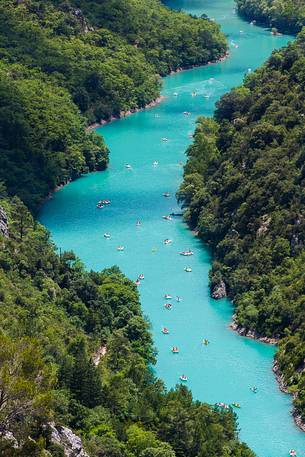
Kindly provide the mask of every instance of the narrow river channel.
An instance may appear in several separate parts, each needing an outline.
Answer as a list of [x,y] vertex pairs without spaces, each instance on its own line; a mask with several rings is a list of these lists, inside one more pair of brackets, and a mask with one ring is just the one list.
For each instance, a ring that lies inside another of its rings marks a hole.
[[[198,115],[212,115],[216,101],[233,86],[239,85],[248,71],[252,71],[264,62],[274,49],[285,45],[292,37],[272,36],[269,31],[246,23],[236,15],[233,0],[169,0],[168,5],[173,8],[181,8],[195,15],[206,14],[221,24],[230,44],[230,57],[223,62],[175,74],[164,79],[163,95],[167,98],[159,106],[112,123],[99,129],[111,150],[109,169],[105,172],[92,173],[70,184],[55,194],[53,199],[47,202],[40,213],[40,221],[49,229],[56,244],[63,249],[73,249],[89,269],[100,269],[117,264],[129,278],[136,279],[141,272],[146,276],[139,287],[143,309],[152,324],[154,341],[158,351],[157,374],[170,388],[177,383],[181,374],[188,375],[188,385],[196,399],[208,402],[239,402],[242,406],[237,411],[241,439],[247,442],[260,457],[287,457],[291,447],[305,455],[305,435],[296,427],[290,414],[292,398],[280,392],[272,371],[274,347],[238,336],[228,328],[234,309],[228,300],[215,301],[209,297],[208,274],[211,264],[210,254],[204,245],[196,238],[179,217],[167,222],[162,216],[179,210],[175,198],[175,193],[181,181],[186,149]],[[101,210],[96,209],[96,201],[105,198],[111,199],[111,205]],[[164,297],[167,293],[173,295],[171,311],[164,308]],[[191,258],[182,257],[177,253],[190,248],[195,253]],[[179,354],[172,354],[171,349],[175,345],[179,347]],[[163,245],[165,238],[173,239],[172,245]],[[251,393],[250,386],[258,386],[258,394]],[[161,333],[164,326],[169,328],[169,336]],[[210,345],[202,345],[202,338],[208,338]],[[112,234],[110,240],[103,237],[105,232]],[[193,268],[191,274],[184,271],[186,266]],[[123,252],[116,251],[119,245],[126,247]],[[184,298],[180,303],[175,300],[176,295]],[[169,192],[171,197],[163,198],[163,192]],[[136,220],[141,220],[142,226],[136,226]],[[127,170],[125,164],[130,164],[132,168]],[[183,115],[185,111],[191,112],[189,116]]]

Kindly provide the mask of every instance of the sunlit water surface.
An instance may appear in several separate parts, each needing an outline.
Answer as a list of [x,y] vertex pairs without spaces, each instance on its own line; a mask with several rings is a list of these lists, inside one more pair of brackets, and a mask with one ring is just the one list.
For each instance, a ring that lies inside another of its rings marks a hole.
[[[168,222],[162,216],[179,209],[175,199],[175,193],[182,179],[181,161],[185,162],[185,152],[198,115],[212,115],[215,103],[222,94],[241,83],[245,74],[262,64],[275,48],[283,47],[291,38],[284,36],[271,36],[270,31],[247,24],[237,16],[232,0],[170,0],[167,4],[173,8],[181,8],[197,15],[206,14],[220,23],[230,42],[230,57],[224,62],[175,74],[164,79],[163,94],[167,99],[157,107],[113,123],[98,130],[105,138],[111,150],[110,165],[108,171],[90,174],[68,185],[44,205],[39,220],[48,227],[58,247],[74,250],[89,269],[100,269],[116,264],[131,278],[136,279],[139,273],[144,273],[146,277],[139,288],[144,312],[151,321],[154,340],[159,353],[156,371],[169,387],[174,386],[183,372],[188,376],[188,385],[196,398],[210,403],[221,402],[231,403],[237,401],[242,407],[237,411],[241,438],[253,448],[259,457],[287,457],[290,448],[294,448],[300,453],[305,453],[305,437],[295,425],[290,414],[292,398],[280,392],[272,371],[274,347],[238,336],[228,328],[234,310],[228,300],[215,301],[209,297],[208,272],[211,266],[211,259],[208,251],[178,217]],[[165,293],[184,297],[181,303],[172,300],[173,310],[165,310],[163,297]],[[97,200],[109,198],[112,205],[101,210],[96,209]],[[189,248],[195,252],[191,258],[184,258],[177,253]],[[172,345],[177,345],[181,352],[175,356],[171,353]],[[163,241],[166,237],[173,240],[172,245],[164,246]],[[161,330],[166,325],[170,331],[170,335],[163,335]],[[248,389],[255,384],[259,392],[255,395]],[[125,252],[117,252],[117,245],[125,245]],[[210,341],[208,347],[202,344],[203,337]],[[184,271],[185,266],[192,266],[191,274]],[[171,198],[162,197],[163,192],[170,192]],[[103,237],[105,232],[112,234],[110,240]],[[135,226],[138,219],[142,220],[142,227]],[[159,166],[152,167],[153,161],[159,161]],[[132,170],[125,169],[125,164],[131,164]],[[192,115],[184,116],[183,111],[189,111]],[[164,137],[168,138],[167,142],[160,140]]]

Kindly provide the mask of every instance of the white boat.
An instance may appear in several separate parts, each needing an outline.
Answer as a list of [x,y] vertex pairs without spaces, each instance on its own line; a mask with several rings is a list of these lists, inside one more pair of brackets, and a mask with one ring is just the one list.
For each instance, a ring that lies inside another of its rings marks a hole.
[[174,96],[178,96],[178,93],[176,92],[173,93]]
[[144,280],[145,277],[144,274],[140,274],[138,277],[139,280]]
[[164,242],[165,245],[168,245],[172,243],[172,240],[170,239],[165,239]]
[[187,251],[183,251],[179,253],[180,255],[185,256],[192,256],[194,254],[193,251],[189,250]]
[[172,220],[172,217],[170,215],[166,215],[161,217],[164,219],[170,221]]
[[289,455],[292,457],[296,457],[297,456],[297,452],[293,449],[292,448],[289,452]]
[[168,138],[167,137],[163,137],[162,140],[163,142],[167,142],[168,140]]
[[190,267],[186,267],[185,266],[184,271],[188,272],[192,272],[192,268]]
[[182,113],[186,116],[188,116],[192,113],[185,111]]
[[132,166],[130,164],[126,164],[125,167],[127,169],[132,169]]
[[158,161],[154,161],[152,165],[155,167],[158,166],[159,162],[158,164]]
[[165,294],[164,297],[166,299],[172,299],[172,295],[168,294]]
[[189,378],[185,375],[181,375],[179,378],[182,382],[186,382],[188,379]]
[[118,246],[117,249],[119,251],[124,251],[124,246]]
[[111,233],[104,233],[104,238],[105,238],[109,239],[111,235],[109,234]]

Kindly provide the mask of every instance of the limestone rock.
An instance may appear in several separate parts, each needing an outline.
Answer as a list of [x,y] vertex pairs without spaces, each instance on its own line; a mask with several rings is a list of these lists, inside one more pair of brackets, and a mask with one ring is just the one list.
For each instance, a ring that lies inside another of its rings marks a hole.
[[100,346],[97,350],[93,355],[92,360],[95,366],[98,366],[100,362],[102,357],[106,355],[107,351],[107,347],[105,346]]
[[0,234],[1,234],[6,237],[10,236],[9,235],[8,224],[7,216],[2,207],[0,207]]
[[84,450],[81,438],[74,434],[71,429],[61,426],[56,426],[53,424],[49,424],[50,429],[51,433],[51,441],[56,444],[64,448],[64,452],[66,457],[90,457],[88,453]]
[[211,294],[214,299],[219,299],[227,297],[227,294],[225,282],[221,279],[213,288]]
[[266,232],[267,234],[271,221],[271,217],[269,217],[266,213],[262,218],[260,223],[260,227],[258,228],[257,233],[258,236],[263,236]]

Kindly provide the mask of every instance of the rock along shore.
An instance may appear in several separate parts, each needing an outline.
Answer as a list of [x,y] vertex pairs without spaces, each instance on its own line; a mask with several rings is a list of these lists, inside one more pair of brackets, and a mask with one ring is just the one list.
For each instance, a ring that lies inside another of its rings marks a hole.
[[[233,315],[231,324],[229,325],[231,329],[239,334],[239,335],[256,340],[269,344],[278,345],[279,340],[275,338],[270,338],[259,335],[256,331],[248,330],[238,324],[236,319],[236,315]],[[287,384],[276,360],[274,360],[273,368],[272,369],[275,375],[280,390],[284,393],[291,395],[295,400],[296,395],[289,392]],[[305,433],[305,423],[297,412],[293,406],[291,413],[293,417],[295,424]]]

